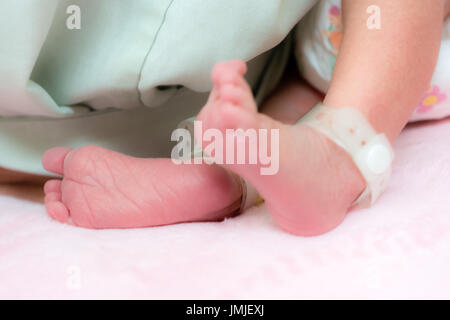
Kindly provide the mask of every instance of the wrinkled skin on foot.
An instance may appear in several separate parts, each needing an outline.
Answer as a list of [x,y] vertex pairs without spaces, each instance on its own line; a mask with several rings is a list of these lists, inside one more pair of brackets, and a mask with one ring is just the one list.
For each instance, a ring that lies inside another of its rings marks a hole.
[[[156,226],[191,221],[206,221],[223,219],[239,206],[241,194],[240,185],[237,179],[227,171],[217,166],[174,165],[170,159],[140,159],[127,156],[95,146],[88,146],[74,150],[66,148],[55,148],[47,151],[43,158],[43,165],[49,171],[62,175],[62,179],[49,180],[45,186],[45,204],[49,216],[58,221],[86,228],[130,228]],[[235,203],[235,208],[226,208]]]

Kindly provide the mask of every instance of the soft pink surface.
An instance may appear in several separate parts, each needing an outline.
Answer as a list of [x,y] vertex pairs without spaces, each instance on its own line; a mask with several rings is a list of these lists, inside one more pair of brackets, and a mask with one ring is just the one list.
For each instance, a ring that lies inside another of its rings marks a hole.
[[0,197],[0,298],[267,298],[450,298],[450,120],[412,126],[405,131],[396,144],[397,155],[392,182],[389,189],[372,209],[351,213],[340,227],[332,232],[316,238],[299,238],[284,233],[275,226],[267,210],[263,207],[253,209],[239,217],[219,223],[196,223],[149,229],[96,231],[79,229],[53,222],[46,216],[44,206],[5,197]]

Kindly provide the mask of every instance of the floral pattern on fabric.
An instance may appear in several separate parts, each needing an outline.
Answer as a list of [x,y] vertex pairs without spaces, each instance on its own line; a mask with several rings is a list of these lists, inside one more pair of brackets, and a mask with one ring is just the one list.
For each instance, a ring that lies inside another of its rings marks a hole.
[[440,88],[436,85],[434,85],[429,88],[422,98],[421,102],[417,109],[416,110],[417,113],[424,113],[428,112],[434,108],[437,105],[445,100],[446,100],[447,96],[441,92]]

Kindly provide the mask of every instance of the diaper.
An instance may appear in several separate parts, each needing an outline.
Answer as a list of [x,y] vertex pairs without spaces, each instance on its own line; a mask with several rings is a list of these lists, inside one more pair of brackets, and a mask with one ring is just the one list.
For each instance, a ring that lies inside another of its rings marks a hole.
[[[328,90],[344,32],[342,18],[341,0],[321,0],[296,27],[296,57],[301,75],[314,87],[325,94]],[[450,18],[445,21],[440,52],[435,72],[427,90],[423,95],[419,104],[410,118],[411,122],[424,120],[441,119],[450,115]]]

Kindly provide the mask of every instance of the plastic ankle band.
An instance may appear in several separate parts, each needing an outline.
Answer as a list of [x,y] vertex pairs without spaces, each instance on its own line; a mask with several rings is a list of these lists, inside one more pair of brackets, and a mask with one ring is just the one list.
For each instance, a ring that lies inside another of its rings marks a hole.
[[373,204],[386,188],[390,178],[392,163],[394,157],[394,153],[388,138],[383,134],[378,134],[367,120],[357,109],[348,107],[344,108],[335,108],[327,107],[319,103],[306,115],[297,123],[306,125],[318,131],[342,148],[350,155],[366,181],[366,189],[352,205],[362,207],[367,207]]
[[[256,189],[247,181],[240,177],[241,186],[242,190],[241,204],[239,209],[236,215],[241,213],[246,209],[256,204],[259,198],[259,195]],[[178,128],[186,129],[190,132],[191,138],[191,142],[194,137],[194,123],[197,117],[193,117],[185,120],[181,122],[178,126]],[[195,141],[191,149],[191,155],[184,157],[192,159],[203,157],[203,151],[199,145]],[[227,168],[224,169],[228,170]]]
[[254,186],[252,185],[247,181],[240,177],[241,181],[242,187],[243,192],[241,204],[241,212],[257,204],[260,197],[258,192]]

